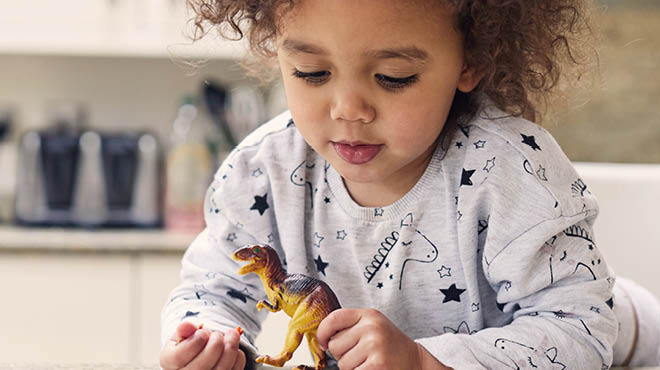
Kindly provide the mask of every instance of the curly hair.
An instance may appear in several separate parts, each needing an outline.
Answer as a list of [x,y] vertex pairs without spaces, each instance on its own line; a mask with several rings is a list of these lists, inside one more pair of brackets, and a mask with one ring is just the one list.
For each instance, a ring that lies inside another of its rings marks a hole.
[[[572,85],[597,62],[597,54],[593,46],[596,39],[588,17],[592,0],[434,0],[450,5],[454,13],[455,27],[463,35],[466,65],[473,67],[483,74],[483,78],[474,90],[469,93],[457,92],[448,119],[450,125],[470,120],[477,112],[485,97],[500,109],[510,114],[538,122],[550,97],[558,90],[562,80]],[[194,12],[195,40],[201,38],[211,29],[216,28],[224,38],[234,40],[247,39],[255,63],[247,64],[249,71],[256,72],[254,65],[270,65],[276,55],[275,40],[278,30],[278,18],[283,12],[295,8],[296,0],[187,0],[188,6]]]

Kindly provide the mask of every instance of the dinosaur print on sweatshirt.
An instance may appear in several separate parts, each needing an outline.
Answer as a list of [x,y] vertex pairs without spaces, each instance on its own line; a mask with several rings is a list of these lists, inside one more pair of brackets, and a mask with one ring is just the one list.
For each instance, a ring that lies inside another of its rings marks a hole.
[[[398,274],[391,273],[379,280],[376,287],[381,288],[384,286],[383,280],[393,280],[398,277],[398,289],[401,290],[405,272],[412,270],[413,266],[420,263],[426,264],[436,261],[438,254],[438,249],[434,243],[425,236],[413,223],[413,214],[409,213],[401,220],[399,230],[392,231],[390,235],[386,236],[370,262],[365,268],[363,274],[369,284],[375,278],[377,273],[384,267],[393,271],[398,271]],[[405,249],[398,255],[406,255],[406,259],[397,258],[395,262],[401,262],[398,266],[393,266],[387,259],[394,248]]]
[[495,342],[495,347],[502,351],[506,357],[510,359],[510,363],[504,363],[509,367],[515,369],[529,369],[533,368],[557,370],[562,370],[567,367],[557,360],[558,351],[556,347],[551,347],[547,348],[544,346],[534,347],[508,339],[502,338],[498,338]]

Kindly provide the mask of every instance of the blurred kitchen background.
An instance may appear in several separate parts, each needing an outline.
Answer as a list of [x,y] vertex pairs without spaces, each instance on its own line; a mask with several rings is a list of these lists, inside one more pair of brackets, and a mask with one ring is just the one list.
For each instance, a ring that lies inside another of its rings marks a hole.
[[[277,80],[267,86],[245,76],[238,64],[245,48],[209,36],[193,45],[185,36],[191,27],[183,0],[48,0],[18,1],[0,0],[0,297],[0,362],[57,362],[156,363],[159,349],[159,313],[169,291],[177,282],[181,254],[203,226],[201,201],[214,171],[233,145],[259,124],[285,109],[285,97]],[[601,247],[619,274],[636,279],[660,296],[660,282],[651,272],[660,254],[660,236],[655,209],[660,205],[660,3],[656,0],[602,0],[599,21],[603,36],[599,51],[603,86],[584,95],[545,122],[601,201],[601,226],[596,226]]]

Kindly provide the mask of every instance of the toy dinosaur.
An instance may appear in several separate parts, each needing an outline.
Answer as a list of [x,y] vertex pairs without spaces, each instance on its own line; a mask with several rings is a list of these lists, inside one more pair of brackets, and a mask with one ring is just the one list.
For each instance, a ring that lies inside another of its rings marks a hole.
[[241,267],[238,271],[239,274],[255,273],[260,277],[269,302],[265,300],[258,302],[256,306],[260,311],[264,307],[273,312],[282,310],[291,318],[285,340],[285,347],[277,357],[272,357],[268,355],[258,357],[255,362],[281,367],[292,357],[293,353],[301,343],[303,335],[306,337],[315,362],[315,367],[300,365],[296,369],[306,370],[311,369],[320,370],[326,367],[326,358],[325,353],[319,346],[316,335],[319,324],[328,314],[340,307],[339,301],[334,293],[325,282],[302,274],[288,274],[282,266],[278,256],[274,249],[267,245],[253,245],[239,249],[233,253],[232,258],[238,261],[250,261],[250,263]]

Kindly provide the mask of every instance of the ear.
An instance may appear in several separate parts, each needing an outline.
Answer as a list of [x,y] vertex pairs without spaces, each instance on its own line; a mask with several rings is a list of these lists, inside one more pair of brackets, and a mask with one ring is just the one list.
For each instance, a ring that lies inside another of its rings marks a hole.
[[465,65],[461,73],[457,86],[458,90],[464,93],[468,93],[476,87],[483,77],[485,73],[476,69],[477,68]]

